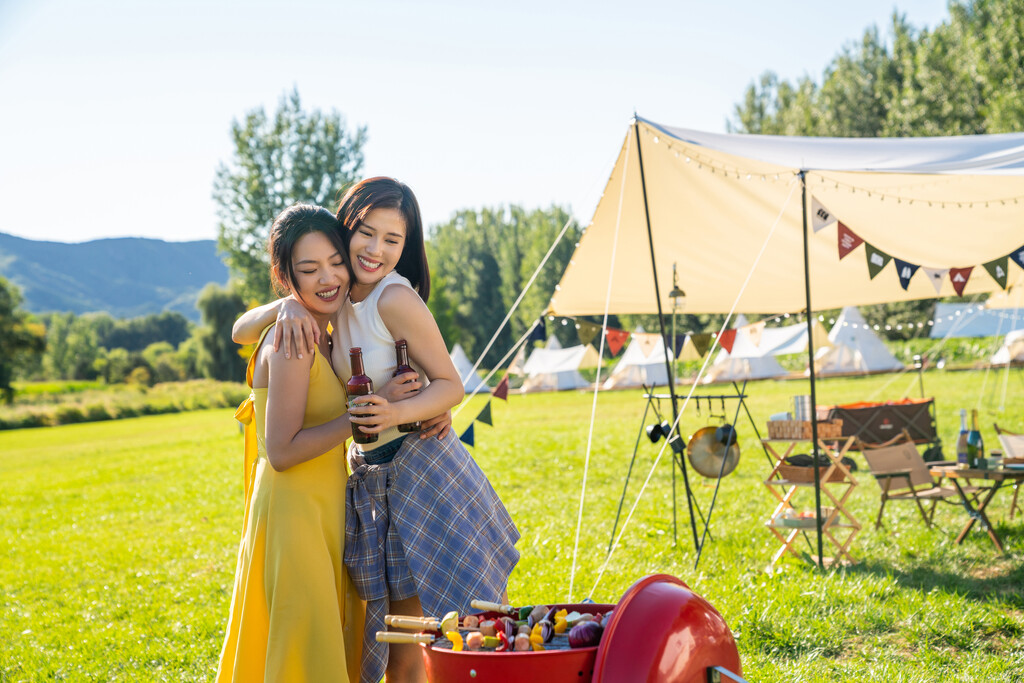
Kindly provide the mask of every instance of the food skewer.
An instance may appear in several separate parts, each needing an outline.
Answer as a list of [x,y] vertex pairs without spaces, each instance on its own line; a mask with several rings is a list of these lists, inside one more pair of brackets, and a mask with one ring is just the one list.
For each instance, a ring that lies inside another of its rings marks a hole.
[[505,605],[498,603],[489,601],[477,600],[471,600],[471,607],[485,611],[493,611],[508,615],[513,615],[518,613],[518,608],[510,605]]
[[443,632],[459,629],[469,631],[480,631],[479,627],[460,624],[456,613],[452,612],[440,620],[432,617],[419,617],[396,615],[385,615],[385,625],[394,628],[414,630]]
[[435,639],[434,636],[427,634],[420,634],[386,631],[378,631],[376,634],[376,641],[395,644],[422,644],[429,645],[433,643]]

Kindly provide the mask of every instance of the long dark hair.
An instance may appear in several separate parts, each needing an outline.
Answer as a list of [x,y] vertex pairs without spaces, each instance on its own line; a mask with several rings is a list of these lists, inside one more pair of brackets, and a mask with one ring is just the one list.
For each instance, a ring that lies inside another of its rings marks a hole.
[[395,269],[398,273],[407,278],[424,302],[428,301],[430,289],[430,276],[424,241],[424,234],[419,207],[415,196],[407,185],[390,177],[373,177],[361,181],[349,189],[341,200],[337,214],[337,220],[341,226],[342,238],[346,245],[346,251],[352,235],[371,211],[382,208],[396,209],[402,214],[406,227],[406,236],[404,248]]
[[289,286],[297,294],[298,287],[292,263],[292,256],[295,245],[302,236],[314,232],[320,232],[326,235],[332,244],[338,251],[352,278],[352,270],[349,260],[347,247],[341,238],[338,220],[330,211],[322,207],[310,204],[296,204],[287,208],[278,215],[271,228],[268,244],[268,252],[270,259],[272,284],[277,292],[282,295],[286,294]]

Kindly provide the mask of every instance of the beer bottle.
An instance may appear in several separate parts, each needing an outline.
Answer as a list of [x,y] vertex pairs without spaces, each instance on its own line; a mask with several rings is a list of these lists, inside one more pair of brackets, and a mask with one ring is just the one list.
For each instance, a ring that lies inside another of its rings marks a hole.
[[[408,354],[407,341],[403,339],[395,341],[395,343],[397,365],[392,377],[409,372],[414,372],[413,368],[409,365]],[[417,432],[421,430],[421,421],[417,421],[412,423],[401,424],[396,428],[401,432]]]
[[[361,347],[351,347],[350,352],[350,359],[352,375],[346,385],[350,408],[354,397],[368,395],[373,393],[372,381],[364,372]],[[358,444],[366,444],[376,442],[378,438],[378,434],[366,433],[359,425],[352,423],[352,437],[354,442]]]
[[972,413],[972,424],[967,439],[967,449],[968,467],[973,468],[977,467],[978,459],[984,457],[983,441],[978,427],[977,410],[973,408]]
[[968,465],[967,449],[968,429],[967,423],[966,410],[961,409],[960,413],[961,421],[961,428],[956,445],[957,461],[958,465],[964,466]]

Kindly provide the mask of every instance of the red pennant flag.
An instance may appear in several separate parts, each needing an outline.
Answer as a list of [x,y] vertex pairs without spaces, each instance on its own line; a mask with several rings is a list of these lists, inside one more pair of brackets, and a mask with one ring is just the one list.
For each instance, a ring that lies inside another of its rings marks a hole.
[[508,373],[506,374],[499,383],[497,387],[492,391],[492,396],[507,401],[509,385]]
[[629,338],[629,333],[624,331],[610,328],[606,328],[605,332],[607,337],[609,349],[613,356],[618,354],[622,347]]
[[853,250],[863,243],[863,239],[854,233],[842,222],[838,220],[838,236],[839,258],[841,260]]
[[737,331],[735,328],[722,332],[718,338],[718,342],[721,347],[726,350],[727,353],[731,353],[735,340]]
[[950,280],[958,296],[962,296],[965,287],[973,269],[973,265],[972,267],[962,268],[951,268],[949,271]]

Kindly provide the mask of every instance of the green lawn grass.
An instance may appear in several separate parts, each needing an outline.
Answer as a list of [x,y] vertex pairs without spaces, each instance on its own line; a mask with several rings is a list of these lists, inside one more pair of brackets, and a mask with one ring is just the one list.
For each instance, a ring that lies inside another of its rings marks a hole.
[[[953,540],[966,518],[961,508],[940,505],[937,530],[926,530],[913,505],[890,504],[887,530],[873,530],[879,488],[862,472],[850,506],[864,528],[852,545],[856,566],[822,571],[791,557],[772,576],[763,571],[778,544],[763,526],[775,501],[761,482],[770,468],[746,419],[738,421],[743,456],[737,470],[722,482],[711,524],[711,535],[698,569],[682,489],[678,487],[679,545],[673,545],[672,473],[667,453],[652,471],[659,448],[642,438],[622,518],[650,473],[645,492],[603,573],[611,531],[644,408],[638,390],[600,394],[594,431],[589,432],[592,393],[512,395],[507,402],[492,400],[493,428],[477,422],[474,454],[509,508],[522,533],[522,559],[511,578],[511,601],[525,605],[569,598],[613,602],[638,578],[657,571],[677,575],[717,607],[737,636],[746,679],[753,681],[877,681],[1021,680],[1024,663],[1024,519],[1006,520],[1010,491],[1002,491],[989,509],[1007,548],[1001,556],[984,533],[975,530],[960,547]],[[206,680],[213,676],[223,633],[242,514],[241,437],[230,410],[224,409],[0,433],[0,680]],[[980,372],[926,373],[923,385],[938,400],[940,433],[949,450],[958,428],[957,410],[979,403],[987,447],[996,445],[992,420],[1024,432],[1020,371],[1010,373],[1005,410],[999,411],[1004,375]],[[818,403],[893,399],[918,390],[915,377],[908,375],[821,381]],[[793,395],[806,393],[806,382],[758,382],[748,387],[750,409],[760,430],[768,415],[786,409]],[[699,419],[691,404],[681,422],[683,435],[709,423],[706,404]],[[456,419],[461,432],[487,400],[478,396]],[[698,478],[694,495],[706,512],[715,489]],[[588,475],[578,543],[576,533],[584,468]]]

